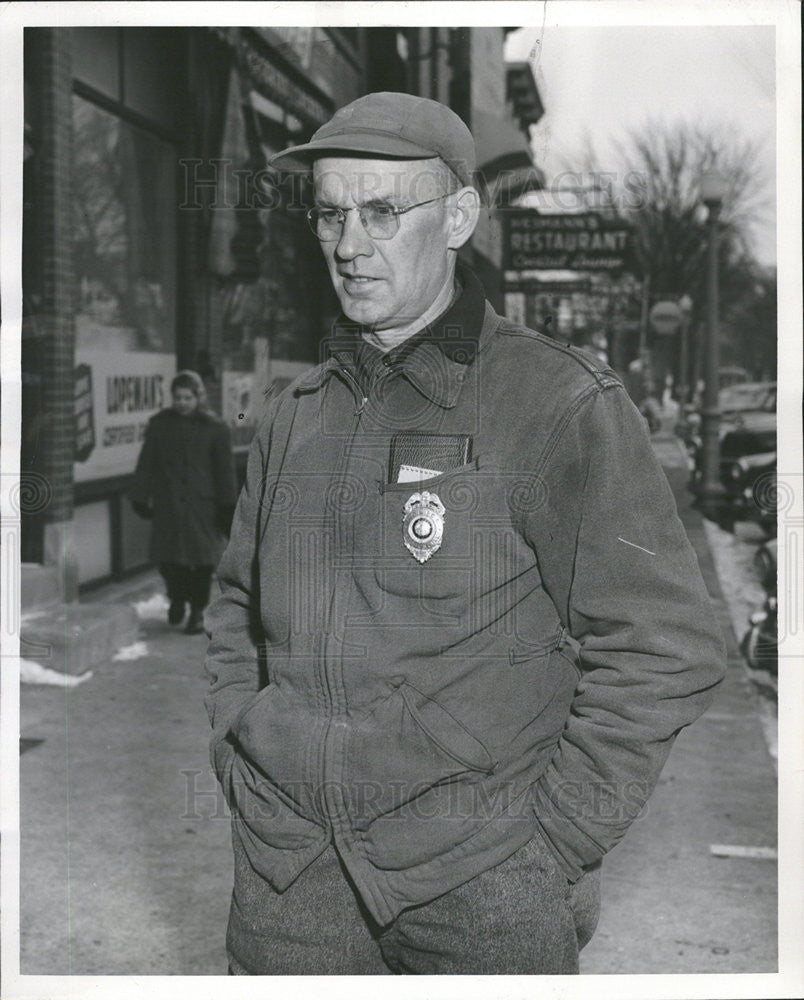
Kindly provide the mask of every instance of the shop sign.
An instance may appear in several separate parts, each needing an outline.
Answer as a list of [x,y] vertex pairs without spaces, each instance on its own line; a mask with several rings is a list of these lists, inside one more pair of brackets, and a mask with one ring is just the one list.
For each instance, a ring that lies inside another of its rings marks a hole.
[[513,270],[569,270],[614,271],[626,266],[630,243],[630,228],[624,220],[593,212],[544,214],[532,209],[515,209],[502,212],[505,223],[505,268]]
[[319,125],[331,118],[331,111],[313,96],[304,90],[266,57],[250,45],[246,44],[244,48],[244,58],[250,75],[256,89],[270,99],[276,101],[289,111],[307,121]]
[[[343,106],[363,93],[362,78],[357,50],[350,59],[341,50],[341,46],[321,27],[273,26],[269,27],[250,27],[247,31],[258,36],[270,46],[271,52],[277,52],[287,61],[301,70],[309,82],[331,101],[331,107]],[[323,118],[312,116],[317,125],[328,119],[331,112],[327,112]]]
[[75,394],[76,447],[74,477],[77,483],[130,474],[134,471],[150,417],[170,404],[170,382],[175,372],[175,356],[168,353],[95,351],[78,349],[76,353]]
[[95,436],[92,385],[92,368],[86,364],[79,364],[74,371],[74,445],[75,461],[80,462],[86,462],[95,448]]
[[261,387],[256,384],[255,373],[246,371],[223,371],[222,376],[221,399],[222,417],[230,430],[232,448],[239,449],[249,445],[258,425],[257,402]]
[[535,294],[548,293],[553,294],[589,291],[591,278],[582,278],[577,280],[557,281],[541,281],[535,278],[523,278],[512,280],[505,280],[505,292],[522,292],[528,294]]
[[291,55],[306,71],[310,69],[314,39],[318,29],[310,26],[285,26],[273,25],[270,29],[257,27],[253,29],[267,41],[274,44],[274,37],[283,56]]
[[261,361],[258,353],[254,371],[223,371],[222,376],[221,416],[230,429],[232,448],[237,451],[248,447],[264,415],[267,402],[288,385],[291,381],[311,367],[309,363],[273,359]]

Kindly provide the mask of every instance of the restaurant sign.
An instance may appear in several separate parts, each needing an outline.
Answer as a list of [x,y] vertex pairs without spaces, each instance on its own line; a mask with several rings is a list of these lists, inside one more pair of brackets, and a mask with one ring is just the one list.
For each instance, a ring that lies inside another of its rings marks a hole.
[[532,209],[515,209],[504,212],[505,228],[504,250],[506,270],[570,270],[613,271],[621,269],[626,265],[630,246],[630,228],[624,220],[593,212],[573,214],[542,214]]

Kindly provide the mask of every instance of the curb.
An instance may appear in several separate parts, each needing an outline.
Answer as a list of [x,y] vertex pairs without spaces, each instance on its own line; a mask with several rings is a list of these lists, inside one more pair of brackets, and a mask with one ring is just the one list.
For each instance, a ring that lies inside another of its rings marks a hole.
[[60,672],[75,675],[82,674],[110,658],[116,650],[135,641],[139,633],[139,622],[134,608],[124,604],[73,604],[32,614],[22,623],[20,639],[22,656]]

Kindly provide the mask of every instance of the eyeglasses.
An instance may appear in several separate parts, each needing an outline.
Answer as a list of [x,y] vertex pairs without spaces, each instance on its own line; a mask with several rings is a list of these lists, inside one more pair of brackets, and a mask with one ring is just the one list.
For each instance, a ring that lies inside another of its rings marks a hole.
[[339,240],[342,234],[347,212],[357,211],[367,235],[373,239],[389,240],[395,236],[400,226],[399,217],[414,209],[443,199],[453,192],[448,192],[436,198],[400,208],[380,203],[345,209],[334,207],[313,207],[305,214],[312,231],[320,241],[325,242]]

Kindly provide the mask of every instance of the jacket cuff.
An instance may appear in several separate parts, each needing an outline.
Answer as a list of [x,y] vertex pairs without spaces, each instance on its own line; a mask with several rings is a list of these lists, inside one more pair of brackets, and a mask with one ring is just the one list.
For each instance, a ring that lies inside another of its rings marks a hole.
[[584,875],[587,868],[600,861],[606,851],[580,830],[574,822],[559,810],[553,798],[538,781],[533,787],[531,797],[538,827],[546,846],[569,881],[574,884]]

